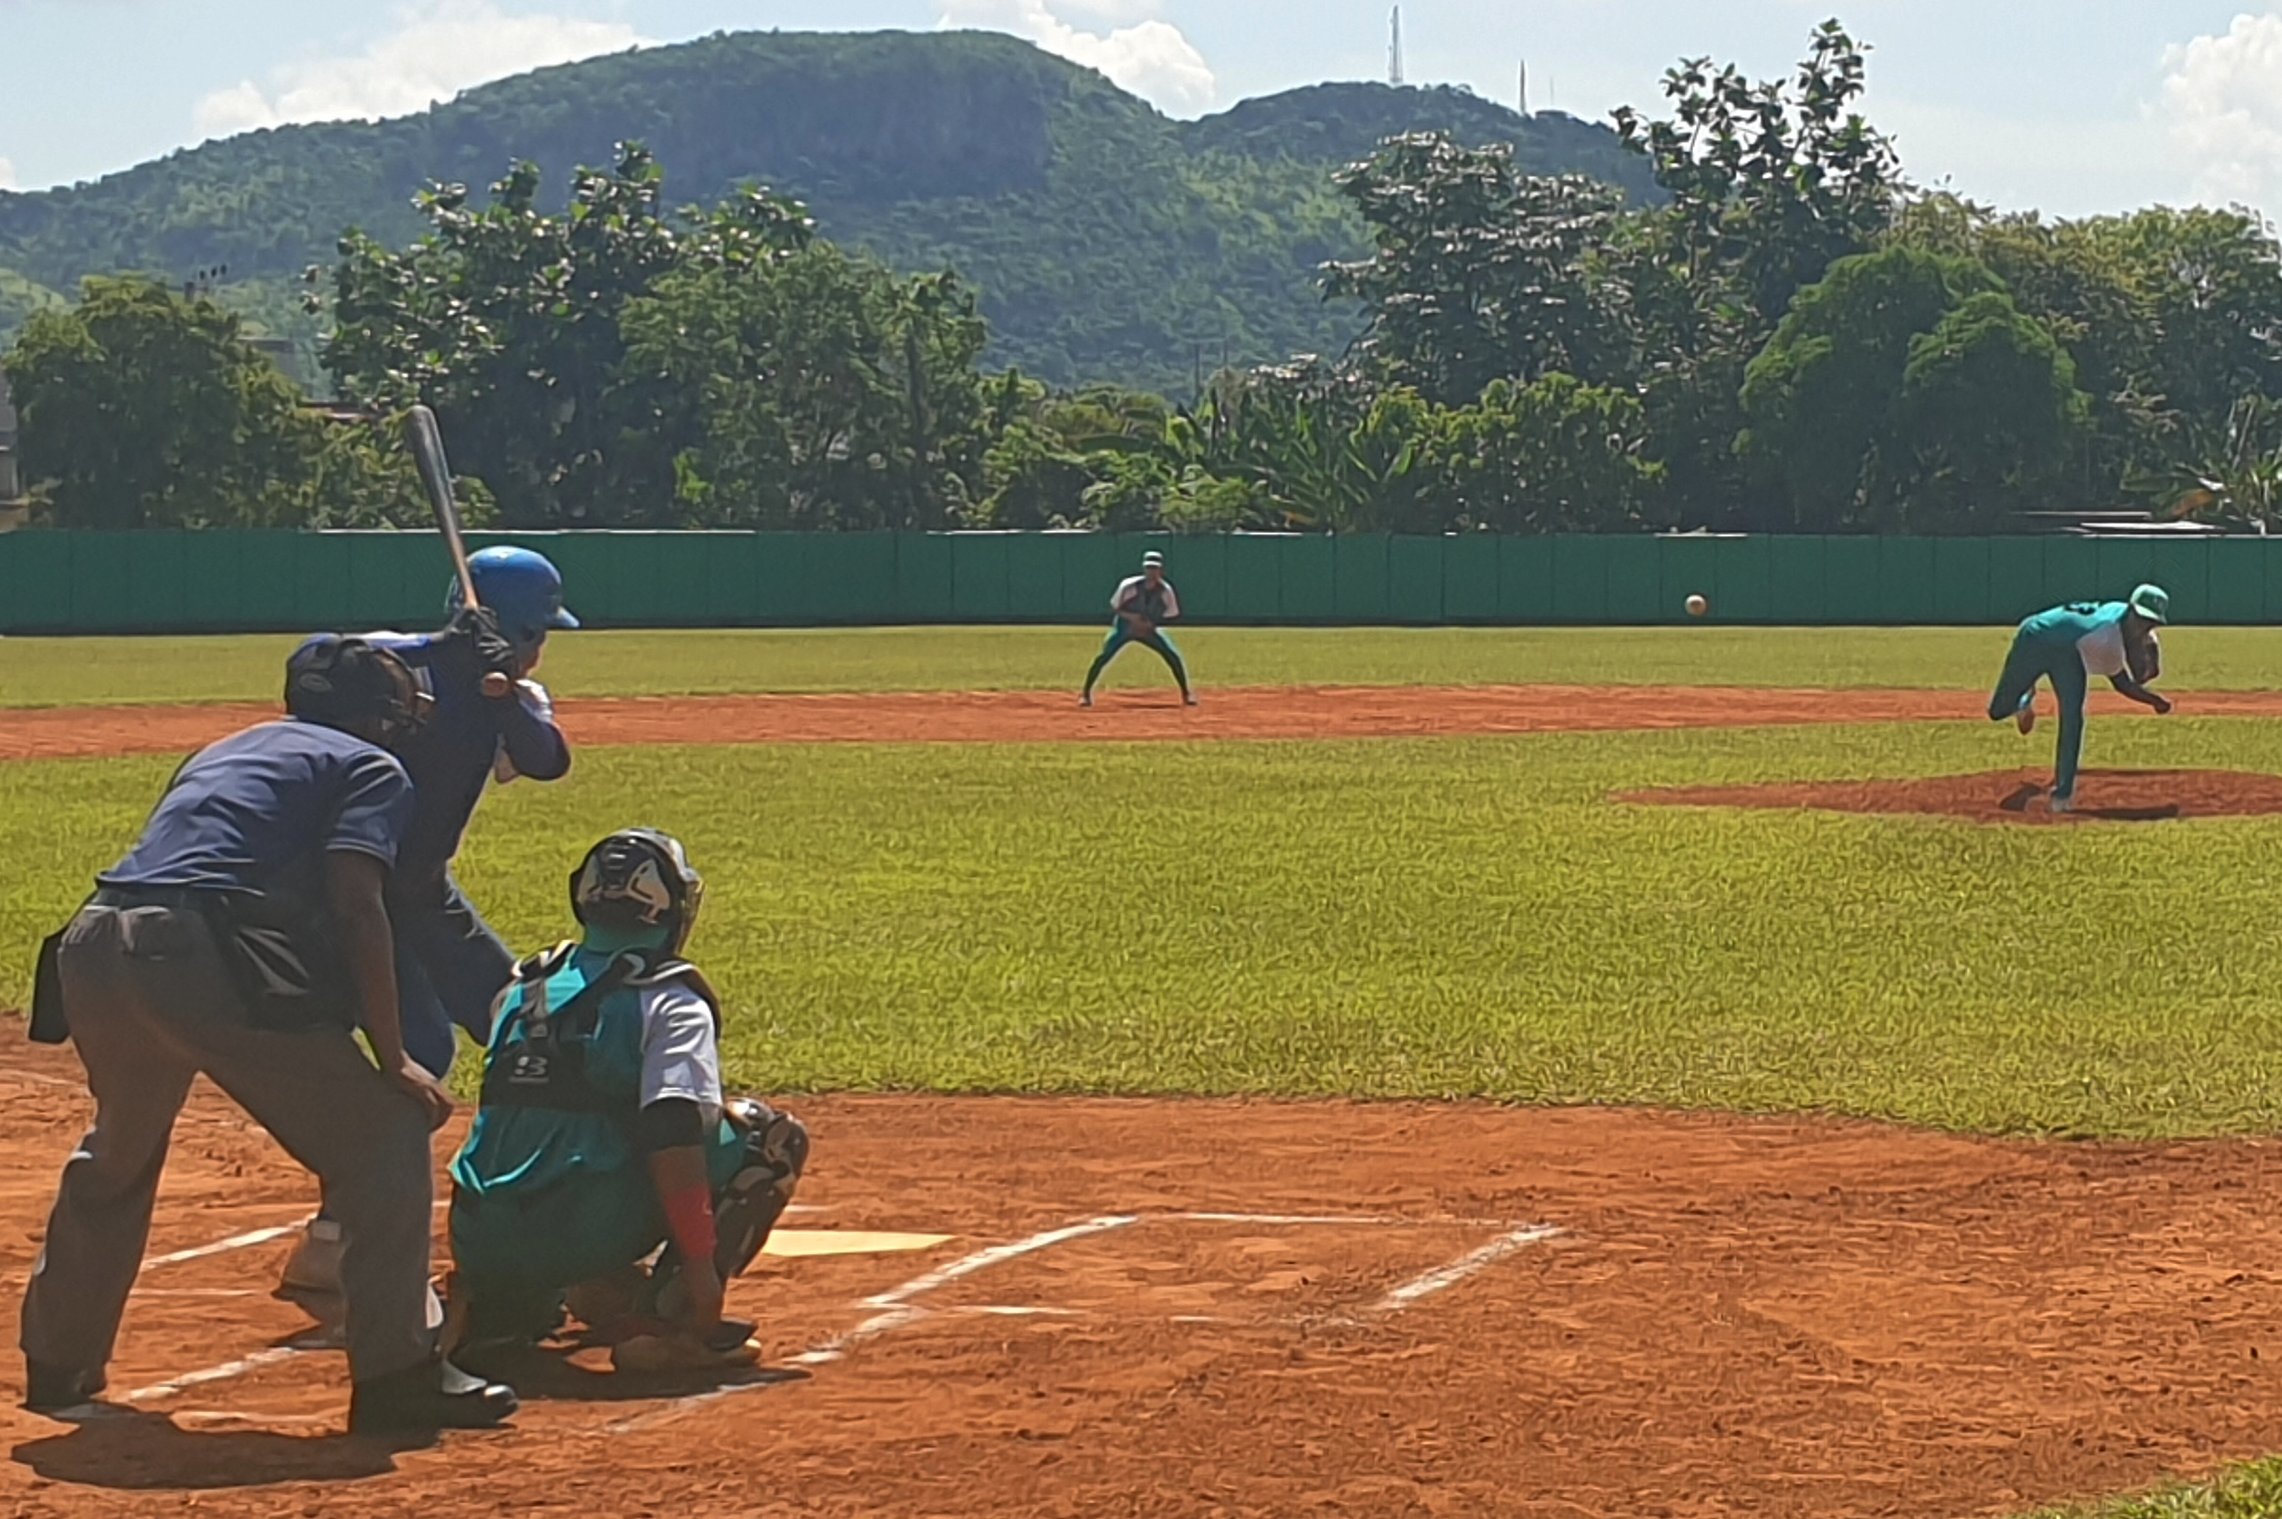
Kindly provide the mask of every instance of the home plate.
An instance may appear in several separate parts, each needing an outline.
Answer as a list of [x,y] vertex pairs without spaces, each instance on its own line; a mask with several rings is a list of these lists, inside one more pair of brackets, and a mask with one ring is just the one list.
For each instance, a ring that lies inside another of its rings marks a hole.
[[762,1252],[771,1257],[796,1258],[920,1252],[931,1249],[951,1241],[952,1235],[841,1230],[814,1230],[780,1229],[770,1235]]

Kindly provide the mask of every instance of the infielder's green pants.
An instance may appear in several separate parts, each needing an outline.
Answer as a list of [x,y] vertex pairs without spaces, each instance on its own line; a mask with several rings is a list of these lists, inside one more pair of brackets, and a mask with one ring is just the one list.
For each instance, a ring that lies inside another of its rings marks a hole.
[[2060,728],[2053,791],[2055,798],[2072,799],[2075,791],[2083,743],[2089,682],[2083,659],[2072,637],[2064,641],[2038,636],[2025,628],[2016,636],[1989,707],[1989,718],[1995,722],[2011,721],[2033,701],[2038,681],[2049,677],[2060,703]]
[[1171,670],[1184,695],[1190,692],[1189,679],[1183,659],[1177,648],[1161,630],[1153,630],[1148,634],[1137,637],[1129,632],[1126,624],[1121,617],[1110,631],[1086,678],[1084,689],[1089,694],[1108,665],[1128,643],[1138,643],[1155,651]]

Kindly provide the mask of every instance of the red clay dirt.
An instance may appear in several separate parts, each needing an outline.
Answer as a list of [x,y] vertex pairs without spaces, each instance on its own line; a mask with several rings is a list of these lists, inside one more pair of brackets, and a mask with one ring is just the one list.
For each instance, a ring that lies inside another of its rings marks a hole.
[[[338,1435],[345,1369],[333,1352],[300,1353],[197,1384],[182,1379],[292,1340],[310,1321],[270,1296],[284,1241],[150,1267],[131,1306],[111,1382],[134,1416],[71,1427],[0,1407],[0,1513],[74,1518],[164,1512],[469,1519],[500,1512],[577,1516],[914,1515],[1039,1519],[1092,1515],[1976,1516],[2145,1486],[2282,1446],[2282,1146],[2222,1143],[2158,1147],[1983,1142],[1841,1122],[1458,1106],[828,1097],[795,1102],[818,1141],[799,1228],[918,1230],[954,1236],[923,1254],[769,1261],[730,1301],[765,1325],[769,1380],[708,1401],[677,1401],[701,1388],[617,1383],[584,1360],[543,1363],[516,1431],[399,1453]],[[201,1088],[178,1131],[150,1251],[176,1253],[303,1216],[311,1185],[225,1102]],[[71,1060],[7,1039],[0,1061],[0,1333],[8,1334],[56,1175],[88,1111]],[[1175,1214],[1322,1215],[1348,1222],[1178,1218]]]
[[[570,699],[561,718],[575,745],[728,745],[782,742],[1006,742],[1315,739],[1985,720],[1985,696],[1964,692],[1660,687],[1494,687],[1242,688],[1206,692],[1201,708],[1184,708],[1173,693],[1108,694],[1090,711],[1066,693],[1019,692]],[[15,710],[0,713],[0,761],[186,752],[277,712],[270,704]],[[2192,715],[2282,717],[2282,692],[2227,692],[2180,697],[2182,712]],[[2138,711],[2119,698],[2101,695],[2093,709],[2108,716]]]
[[1640,805],[1821,811],[1958,818],[1985,824],[2073,825],[2089,822],[2150,822],[2282,814],[2282,776],[2237,772],[2157,770],[2089,770],[2081,773],[2075,811],[2055,815],[2048,807],[2049,773],[2025,770],[1907,780],[1867,780],[1664,788],[1618,794],[1617,801]]

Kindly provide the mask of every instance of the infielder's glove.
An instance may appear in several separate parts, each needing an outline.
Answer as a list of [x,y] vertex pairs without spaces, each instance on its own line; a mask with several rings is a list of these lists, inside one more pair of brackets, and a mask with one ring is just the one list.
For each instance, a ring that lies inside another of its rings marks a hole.
[[462,608],[454,615],[446,634],[454,664],[460,672],[471,674],[478,680],[490,675],[503,676],[510,685],[520,677],[520,660],[512,643],[505,635],[496,612],[489,607]]

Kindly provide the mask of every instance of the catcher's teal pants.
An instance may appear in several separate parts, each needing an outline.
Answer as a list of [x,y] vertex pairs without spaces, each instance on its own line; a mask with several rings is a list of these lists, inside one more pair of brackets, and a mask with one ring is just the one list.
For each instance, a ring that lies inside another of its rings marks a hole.
[[1130,633],[1124,620],[1120,618],[1112,627],[1086,678],[1084,689],[1089,694],[1108,665],[1128,643],[1138,643],[1155,651],[1171,670],[1184,695],[1190,693],[1190,683],[1183,659],[1177,648],[1160,629],[1138,637]]
[[2016,636],[1989,707],[1989,718],[1995,722],[2011,721],[2032,702],[2039,680],[2049,678],[2060,703],[2060,730],[2052,796],[2073,799],[2083,746],[2089,678],[2074,637],[2055,637],[2031,625],[2025,625]]

